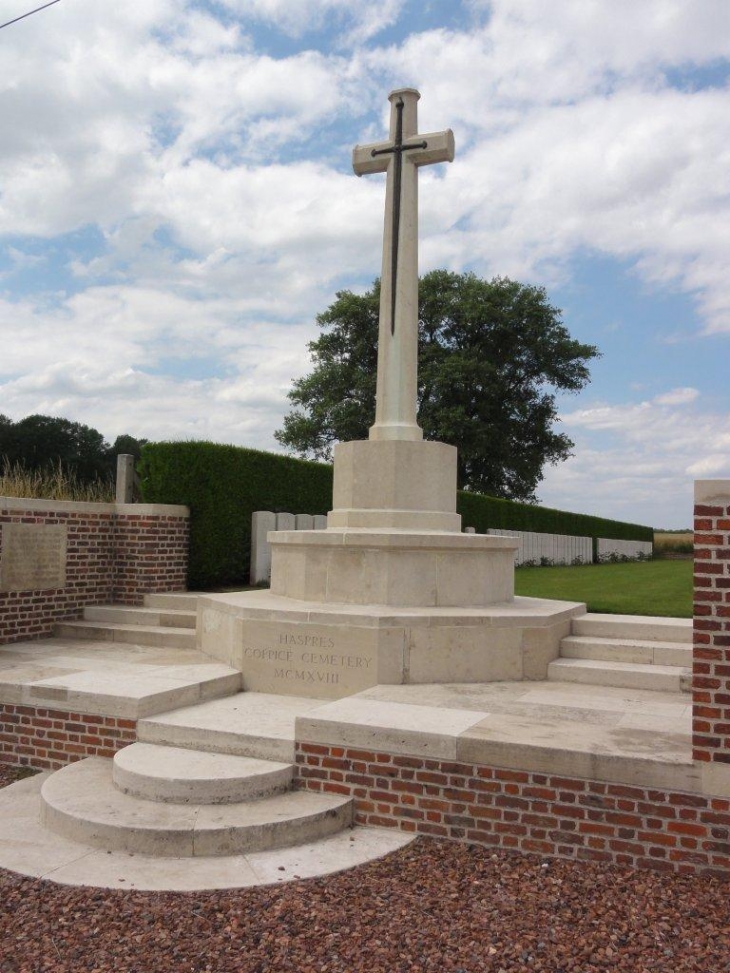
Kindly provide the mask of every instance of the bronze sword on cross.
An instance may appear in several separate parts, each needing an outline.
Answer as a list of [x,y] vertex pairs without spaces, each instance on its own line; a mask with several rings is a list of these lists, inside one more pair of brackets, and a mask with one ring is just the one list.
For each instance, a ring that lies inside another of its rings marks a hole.
[[414,89],[404,88],[390,93],[391,110],[389,141],[356,146],[353,152],[353,169],[357,175],[386,171],[386,197],[379,321],[378,365],[375,424],[370,428],[370,439],[422,439],[422,432],[416,421],[417,403],[418,307],[418,193],[417,168],[423,165],[454,160],[454,139],[451,130],[423,135],[417,135],[417,102],[421,95]]

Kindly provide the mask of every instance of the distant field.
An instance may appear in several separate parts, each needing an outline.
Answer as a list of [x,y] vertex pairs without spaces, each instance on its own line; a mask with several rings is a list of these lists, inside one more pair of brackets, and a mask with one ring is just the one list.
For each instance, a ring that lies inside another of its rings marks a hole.
[[656,531],[654,534],[654,544],[681,543],[693,543],[693,535],[692,531],[680,532],[662,532]]
[[691,618],[693,597],[692,585],[693,561],[654,560],[621,564],[606,564],[589,566],[518,568],[515,573],[515,593],[522,596],[585,602],[589,611],[619,614],[632,614]]

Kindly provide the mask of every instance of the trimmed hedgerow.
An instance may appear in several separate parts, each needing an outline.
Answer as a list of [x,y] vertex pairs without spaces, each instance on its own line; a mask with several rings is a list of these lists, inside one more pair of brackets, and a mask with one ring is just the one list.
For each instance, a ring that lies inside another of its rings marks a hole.
[[457,497],[457,511],[461,514],[463,526],[473,526],[480,533],[492,528],[621,540],[653,541],[653,529],[645,526],[586,515],[566,512],[544,507],[495,498],[460,490]]
[[251,517],[255,510],[287,511],[294,513],[326,514],[331,507],[332,489],[332,467],[257,450],[198,441],[149,443],[143,447],[140,465],[141,489],[144,503],[186,504],[191,510],[191,526],[188,585],[190,590],[202,589],[248,583],[250,565]]
[[[246,448],[192,441],[149,443],[143,447],[140,466],[141,488],[144,503],[186,504],[191,510],[191,528],[188,587],[195,590],[248,583],[250,563],[251,515],[256,510],[287,511],[293,513],[327,514],[332,502],[332,466]],[[653,541],[653,530],[647,527],[458,491],[457,508],[464,526],[474,526],[479,533],[494,528],[628,540]]]

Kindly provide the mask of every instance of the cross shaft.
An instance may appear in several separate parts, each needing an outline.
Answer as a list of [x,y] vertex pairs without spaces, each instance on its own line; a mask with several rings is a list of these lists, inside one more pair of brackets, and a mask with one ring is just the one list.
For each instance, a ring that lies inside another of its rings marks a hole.
[[422,439],[422,432],[417,423],[418,289],[418,202],[417,169],[423,165],[452,160],[454,156],[454,138],[450,130],[422,135],[417,134],[417,102],[420,96],[414,89],[399,89],[391,93],[390,137],[387,141],[356,146],[353,152],[353,169],[357,175],[386,171],[386,194],[379,322],[378,365],[375,424],[370,428],[370,439]]

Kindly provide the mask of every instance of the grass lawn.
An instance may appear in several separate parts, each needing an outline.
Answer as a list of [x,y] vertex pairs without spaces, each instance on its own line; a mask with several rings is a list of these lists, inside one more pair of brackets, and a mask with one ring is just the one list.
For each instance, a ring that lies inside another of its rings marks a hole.
[[586,566],[518,568],[515,573],[515,594],[523,596],[585,602],[591,612],[664,616],[691,618],[693,597],[693,562],[689,560],[655,560],[651,561]]

